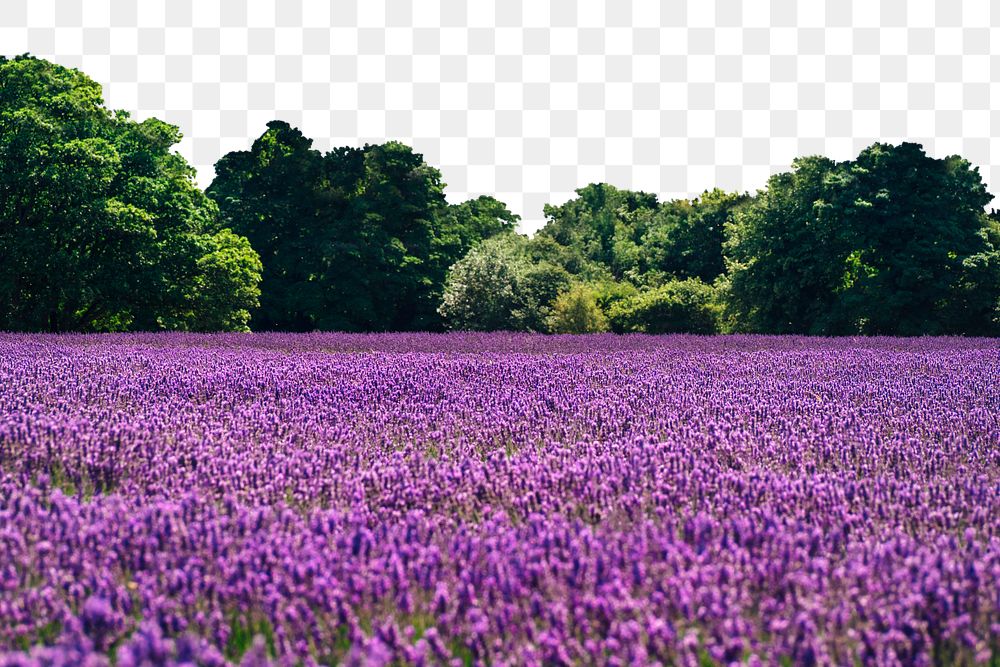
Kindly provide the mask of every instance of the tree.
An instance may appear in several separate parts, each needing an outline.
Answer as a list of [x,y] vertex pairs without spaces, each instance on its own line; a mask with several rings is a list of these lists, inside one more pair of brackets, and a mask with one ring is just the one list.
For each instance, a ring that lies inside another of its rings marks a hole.
[[215,165],[216,176],[206,193],[218,204],[224,223],[246,238],[263,259],[260,305],[252,314],[252,326],[255,330],[270,329],[299,331],[312,329],[315,324],[314,313],[325,308],[327,295],[321,283],[320,254],[329,240],[323,212],[336,219],[346,214],[346,206],[330,197],[322,198],[322,190],[329,187],[322,154],[311,148],[313,142],[283,121],[272,121],[248,151],[234,151],[222,157]]
[[251,313],[246,307],[238,309],[231,307],[234,303],[248,306],[257,302],[260,292],[258,285],[263,268],[260,260],[245,237],[239,236],[224,228],[218,235],[197,238],[199,245],[196,270],[187,280],[170,286],[171,290],[180,292],[178,302],[188,304],[188,308],[178,313],[172,313],[162,318],[161,324],[170,329],[188,329],[200,331],[247,331]]
[[[868,334],[912,334],[981,333],[985,324],[967,311],[968,299],[976,293],[997,295],[1000,284],[982,285],[988,266],[1000,257],[987,239],[984,207],[991,201],[978,172],[966,160],[955,155],[939,160],[927,156],[921,147],[911,143],[898,146],[876,144],[863,151],[850,167],[851,178],[837,183],[841,210],[849,211],[854,243],[846,259],[835,316],[834,331],[857,331]],[[967,307],[953,307],[965,301]]]
[[726,250],[731,272],[726,284],[730,315],[739,329],[764,332],[827,334],[904,334],[982,333],[990,330],[989,304],[994,302],[998,289],[993,270],[999,256],[990,240],[984,207],[990,200],[977,171],[961,158],[932,159],[915,143],[896,146],[874,144],[852,161],[837,164],[824,158],[796,159],[791,173],[775,175],[753,203],[737,212],[730,226]]
[[[634,234],[630,222],[633,215],[642,210],[655,211],[658,205],[656,196],[648,193],[623,190],[604,183],[589,185],[576,191],[577,197],[559,206],[546,205],[543,209],[548,221],[537,235],[550,238],[560,245],[576,249],[587,261],[603,265],[616,271],[615,278],[623,278],[623,272],[630,264],[631,243],[636,243],[641,235]],[[619,258],[616,253],[624,255]]]
[[450,206],[445,203],[440,172],[424,163],[422,156],[400,143],[337,148],[324,155],[312,149],[312,142],[286,123],[274,120],[248,151],[230,153],[219,161],[208,195],[217,201],[227,223],[246,236],[266,260],[261,309],[253,315],[253,328],[291,330],[397,330],[440,329],[441,320],[437,312],[448,268],[484,239],[514,228],[518,219],[500,202],[488,196]]
[[514,231],[520,218],[509,211],[504,203],[492,197],[484,195],[477,198],[444,207],[439,212],[436,230],[436,241],[439,251],[449,259],[447,266],[462,258],[473,247],[484,240],[503,233]]
[[619,333],[633,332],[654,334],[677,333],[689,333],[708,334],[718,332],[720,311],[715,290],[710,286],[697,279],[687,279],[667,282],[661,286],[618,301],[610,308],[609,319],[613,330]]
[[773,333],[821,333],[820,324],[833,305],[835,284],[843,274],[843,259],[849,252],[850,243],[846,236],[846,228],[838,224],[837,217],[829,215],[824,203],[831,200],[830,189],[834,180],[839,177],[837,164],[821,156],[795,159],[792,171],[774,175],[750,205],[737,212],[727,229],[726,254],[729,270],[726,282],[726,305],[737,330]]
[[[439,210],[435,223],[431,257],[428,266],[433,292],[431,298],[434,304],[440,305],[448,272],[452,265],[467,255],[469,251],[485,240],[499,235],[513,232],[520,218],[509,211],[504,203],[488,196],[481,196],[475,199],[445,206]],[[434,329],[438,327],[440,315],[435,313]]]
[[[12,59],[0,58],[0,257],[0,328],[38,331],[245,328],[245,312],[256,304],[259,260],[242,239],[219,227],[216,207],[195,186],[193,169],[170,148],[181,139],[177,128],[155,119],[135,123],[125,112],[111,112],[103,106],[100,85],[81,73],[27,55]],[[233,290],[231,299],[219,299],[210,292],[222,284]]]
[[608,322],[598,305],[594,291],[583,285],[576,285],[558,296],[553,304],[551,313],[548,319],[549,332],[556,333],[581,334],[603,332],[608,330]]
[[606,184],[592,184],[577,190],[577,197],[560,206],[547,206],[544,211],[549,220],[536,237],[537,241],[556,245],[566,253],[561,262],[567,270],[589,282],[610,278],[648,285],[675,278],[698,278],[710,283],[725,272],[723,254],[724,228],[734,211],[748,201],[749,197],[717,190],[707,191],[698,199],[659,202],[654,195],[618,189]]
[[709,283],[725,273],[723,250],[726,223],[732,219],[734,211],[748,201],[750,197],[714,189],[693,200],[677,200],[663,203],[648,225],[649,229],[640,246],[640,258],[637,263],[641,263],[647,271],[655,271],[678,278],[697,278]]
[[527,255],[527,238],[513,233],[507,233],[489,239],[474,248],[449,271],[439,311],[450,329],[488,331],[503,330],[544,331],[551,301],[569,284],[569,275],[559,267],[546,263],[533,263]]

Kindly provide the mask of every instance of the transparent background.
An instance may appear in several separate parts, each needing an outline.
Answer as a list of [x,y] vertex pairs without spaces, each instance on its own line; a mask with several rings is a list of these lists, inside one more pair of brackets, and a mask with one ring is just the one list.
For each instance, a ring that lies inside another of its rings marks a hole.
[[180,126],[186,136],[179,150],[198,168],[201,185],[211,182],[214,162],[227,151],[247,148],[273,118],[286,119],[314,139],[316,148],[399,139],[412,145],[443,172],[451,201],[493,193],[523,217],[523,231],[540,227],[544,202],[561,203],[585,183],[603,181],[670,197],[694,195],[716,185],[733,190],[755,190],[798,155],[820,153],[845,160],[876,139],[921,141],[933,156],[961,153],[981,168],[987,184],[1000,182],[1000,119],[991,102],[1000,100],[1000,56],[993,55],[1000,33],[1000,3],[987,0],[609,0],[0,0],[0,52],[9,55],[27,52],[82,69],[104,85],[108,106],[132,111],[139,118],[156,115]]

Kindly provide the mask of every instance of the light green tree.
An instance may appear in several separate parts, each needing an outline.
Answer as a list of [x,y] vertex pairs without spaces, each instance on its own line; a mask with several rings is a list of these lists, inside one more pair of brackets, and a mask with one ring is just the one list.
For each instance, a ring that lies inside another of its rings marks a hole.
[[608,332],[608,321],[598,305],[596,296],[594,291],[585,285],[575,285],[558,296],[552,306],[552,311],[548,318],[549,332],[554,333],[578,334]]

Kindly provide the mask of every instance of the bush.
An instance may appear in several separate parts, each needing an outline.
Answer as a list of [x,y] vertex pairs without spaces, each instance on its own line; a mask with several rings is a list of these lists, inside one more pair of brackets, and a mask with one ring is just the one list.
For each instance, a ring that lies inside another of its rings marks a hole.
[[545,331],[551,304],[570,284],[570,276],[563,268],[547,262],[533,262],[526,253],[527,238],[508,231],[484,241],[451,267],[445,285],[442,302],[438,310],[449,329],[487,331]]
[[637,295],[614,303],[610,308],[609,317],[612,330],[619,333],[633,332],[654,334],[675,333],[686,333],[709,334],[718,332],[720,310],[715,289],[697,279],[670,281],[659,287],[645,291]]
[[552,312],[548,319],[549,331],[555,333],[579,334],[604,332],[608,330],[608,320],[598,305],[596,296],[593,290],[583,285],[577,285],[558,295],[552,307]]

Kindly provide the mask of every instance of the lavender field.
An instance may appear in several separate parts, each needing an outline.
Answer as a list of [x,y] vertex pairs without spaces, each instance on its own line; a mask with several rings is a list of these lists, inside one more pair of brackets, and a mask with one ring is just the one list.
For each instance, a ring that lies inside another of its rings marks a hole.
[[612,665],[967,665],[1000,663],[1000,341],[983,339],[813,339],[809,338],[478,335],[0,335],[0,666],[297,664]]

